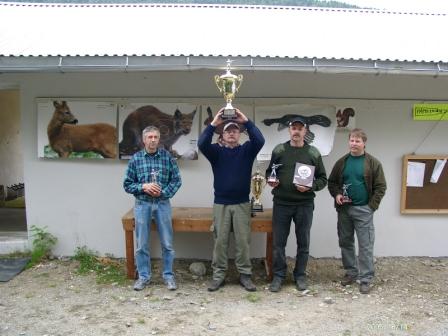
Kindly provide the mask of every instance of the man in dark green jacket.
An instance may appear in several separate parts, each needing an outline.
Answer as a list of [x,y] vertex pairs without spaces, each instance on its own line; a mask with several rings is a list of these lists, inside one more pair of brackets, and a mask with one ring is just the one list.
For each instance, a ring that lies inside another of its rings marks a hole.
[[[358,279],[360,283],[360,293],[365,294],[370,292],[371,284],[374,274],[374,260],[373,255],[374,235],[373,212],[377,210],[386,190],[386,181],[381,163],[373,156],[365,152],[367,137],[364,131],[360,129],[353,129],[349,135],[349,143],[350,153],[346,154],[336,162],[328,179],[328,188],[330,193],[335,200],[335,205],[338,215],[337,227],[343,265],[346,272],[341,284],[345,286],[353,283]],[[354,240],[355,231],[358,242],[358,260],[356,260]]]
[[[269,287],[270,292],[278,292],[287,274],[287,269],[285,249],[291,226],[291,219],[294,223],[297,245],[297,250],[295,266],[293,274],[298,291],[307,289],[306,268],[309,255],[310,233],[313,215],[315,192],[324,188],[327,183],[326,173],[319,150],[304,141],[307,130],[306,122],[299,116],[290,121],[289,128],[290,140],[275,147],[272,153],[270,164],[266,172],[268,184],[272,187],[273,201],[273,280]],[[314,167],[314,177],[310,172],[308,180],[310,185],[306,186],[293,182],[296,171],[296,163],[306,164],[305,168]],[[273,164],[278,179],[270,182]]]

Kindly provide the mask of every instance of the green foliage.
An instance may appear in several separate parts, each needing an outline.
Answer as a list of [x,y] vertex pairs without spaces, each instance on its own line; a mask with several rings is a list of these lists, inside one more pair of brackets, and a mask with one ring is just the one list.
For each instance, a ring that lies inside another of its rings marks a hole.
[[[70,153],[69,158],[103,158],[103,156],[97,153],[90,151],[88,152],[74,152]],[[50,145],[46,145],[44,148],[44,157],[47,158],[59,158],[59,155],[52,149]]]
[[261,300],[260,296],[256,293],[248,293],[246,296],[246,299],[250,302],[255,303]]
[[0,207],[15,208],[25,208],[25,198],[26,197],[22,196],[15,199],[8,201],[0,201]]
[[32,245],[33,247],[31,253],[31,260],[27,265],[27,269],[37,264],[43,260],[48,258],[51,254],[51,252],[57,241],[57,238],[46,230],[46,227],[42,228],[32,225],[31,229],[33,240]]
[[79,262],[79,266],[77,272],[79,274],[84,275],[92,272],[96,270],[98,266],[97,264],[96,254],[94,251],[90,250],[85,246],[81,247],[77,247],[76,252],[73,258],[73,259],[78,261]]
[[109,257],[105,258],[99,258],[96,252],[89,249],[85,246],[77,248],[73,259],[79,262],[77,273],[81,275],[84,275],[92,273],[96,273],[97,279],[97,283],[102,284],[118,284],[122,285],[126,283],[127,280],[123,265]]

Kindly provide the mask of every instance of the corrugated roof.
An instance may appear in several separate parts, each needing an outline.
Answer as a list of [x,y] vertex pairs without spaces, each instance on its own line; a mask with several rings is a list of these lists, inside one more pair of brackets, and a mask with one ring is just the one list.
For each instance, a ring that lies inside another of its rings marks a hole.
[[448,21],[447,14],[427,14],[327,8],[226,5],[138,4],[34,4],[0,2],[0,55],[5,56],[211,56],[270,57],[288,58],[378,60],[432,62],[448,62],[448,47],[442,40]]

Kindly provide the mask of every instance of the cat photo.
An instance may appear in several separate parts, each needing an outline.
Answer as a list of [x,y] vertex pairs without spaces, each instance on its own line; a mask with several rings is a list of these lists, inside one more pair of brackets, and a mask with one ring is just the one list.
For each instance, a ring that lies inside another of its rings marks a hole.
[[120,159],[130,159],[134,153],[144,148],[142,140],[142,131],[148,126],[155,126],[159,128],[161,137],[159,147],[163,148],[170,152],[175,159],[197,160],[198,156],[197,144],[199,129],[198,130],[199,109],[197,105],[185,103],[130,103],[128,104],[121,104],[119,108],[119,155]]

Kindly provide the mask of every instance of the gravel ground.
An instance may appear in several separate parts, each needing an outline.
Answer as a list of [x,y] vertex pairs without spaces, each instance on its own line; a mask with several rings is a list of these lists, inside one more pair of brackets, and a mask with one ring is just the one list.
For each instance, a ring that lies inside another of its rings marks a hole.
[[69,260],[55,260],[44,263],[23,272],[8,283],[0,283],[0,335],[93,335],[318,335],[407,335],[448,336],[448,258],[394,258],[377,258],[376,265],[377,276],[370,294],[361,296],[357,286],[343,287],[338,283],[343,274],[340,259],[311,259],[309,265],[309,291],[297,292],[290,278],[279,293],[269,293],[262,260],[254,260],[254,279],[258,289],[256,293],[247,293],[238,283],[238,276],[232,266],[225,287],[216,292],[210,293],[206,289],[210,276],[210,263],[206,261],[208,273],[205,277],[195,277],[189,271],[189,265],[194,260],[176,260],[175,267],[179,289],[173,292],[166,289],[160,277],[160,261],[154,261],[155,278],[149,287],[139,293],[132,290],[132,280],[122,284],[97,285],[95,273],[84,276],[76,274],[77,262]]

